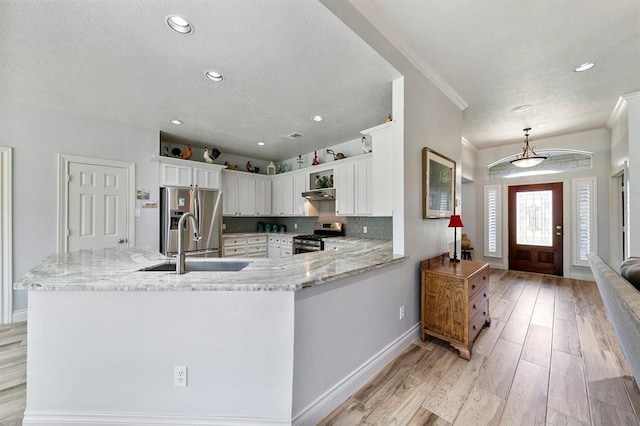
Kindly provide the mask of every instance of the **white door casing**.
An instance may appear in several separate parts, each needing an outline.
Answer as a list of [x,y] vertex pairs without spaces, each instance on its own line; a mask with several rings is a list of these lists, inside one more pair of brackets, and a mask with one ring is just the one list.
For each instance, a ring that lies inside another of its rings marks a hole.
[[125,247],[134,245],[134,226],[133,211],[135,200],[135,165],[132,163],[83,157],[61,154],[59,158],[59,205],[58,252],[111,247]]
[[7,324],[12,322],[13,307],[12,274],[12,168],[12,148],[8,147],[0,147],[0,291],[0,324]]

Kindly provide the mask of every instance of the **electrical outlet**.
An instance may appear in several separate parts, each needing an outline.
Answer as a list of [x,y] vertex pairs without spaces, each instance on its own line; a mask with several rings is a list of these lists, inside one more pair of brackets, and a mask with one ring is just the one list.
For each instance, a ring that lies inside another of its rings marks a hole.
[[400,320],[404,319],[405,315],[405,307],[403,304],[400,308],[399,317]]
[[140,209],[135,209],[135,217],[137,217],[137,218],[141,216],[141,213]]
[[175,366],[174,369],[174,386],[179,387],[186,387],[187,385],[187,367],[185,366]]
[[297,229],[297,223],[294,223],[294,229]]
[[226,230],[226,225],[224,222],[222,225],[222,229],[223,231]]
[[365,233],[365,235],[368,231],[368,230],[367,226],[363,226],[363,233]]

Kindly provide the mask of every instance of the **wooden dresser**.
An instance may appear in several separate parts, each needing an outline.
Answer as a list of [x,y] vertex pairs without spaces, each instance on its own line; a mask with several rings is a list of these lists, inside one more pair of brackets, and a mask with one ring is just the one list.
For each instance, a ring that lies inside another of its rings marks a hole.
[[460,357],[468,360],[471,356],[471,349],[474,341],[481,330],[485,326],[489,326],[491,321],[489,314],[489,264],[475,261],[448,262],[448,256],[438,256],[421,262],[421,339],[425,342],[427,334],[447,341],[460,352]]

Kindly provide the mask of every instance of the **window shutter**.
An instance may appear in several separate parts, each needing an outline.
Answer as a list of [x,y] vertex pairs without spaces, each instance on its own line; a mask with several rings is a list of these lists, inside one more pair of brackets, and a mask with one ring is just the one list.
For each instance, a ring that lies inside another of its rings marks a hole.
[[484,255],[488,257],[501,257],[501,185],[491,185],[484,188],[485,202],[485,240]]
[[588,178],[574,179],[574,195],[575,199],[574,206],[575,210],[574,249],[573,264],[579,266],[589,266],[587,256],[588,252],[594,252],[597,250],[596,215],[597,206],[596,201],[596,177]]

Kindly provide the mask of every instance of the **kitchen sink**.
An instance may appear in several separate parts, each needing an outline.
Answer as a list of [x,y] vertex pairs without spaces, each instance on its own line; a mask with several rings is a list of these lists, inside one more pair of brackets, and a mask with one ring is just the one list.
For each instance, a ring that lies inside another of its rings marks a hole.
[[[196,271],[240,271],[250,264],[252,262],[235,262],[203,261],[191,262],[187,261],[185,264],[185,272]],[[175,263],[164,263],[139,270],[141,271],[162,272],[176,272],[176,267]]]

